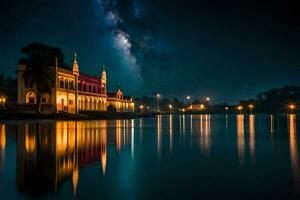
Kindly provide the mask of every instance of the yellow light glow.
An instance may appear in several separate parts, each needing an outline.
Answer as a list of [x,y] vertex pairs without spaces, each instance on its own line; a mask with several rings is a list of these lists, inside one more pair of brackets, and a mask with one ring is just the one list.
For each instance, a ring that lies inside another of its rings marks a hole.
[[289,107],[289,108],[293,110],[293,108],[294,110],[296,106],[294,104],[290,104]]
[[225,110],[229,110],[229,106],[228,108],[226,105]]
[[142,110],[144,107],[143,105],[140,105],[139,108],[140,109]]
[[172,109],[172,105],[170,103],[169,108]]
[[239,110],[243,110],[243,106],[238,106],[237,109]]
[[205,106],[202,104],[200,104],[200,108],[201,110],[205,109]]
[[210,97],[206,97],[206,101],[210,101]]
[[254,107],[254,105],[250,104],[249,107],[251,109],[255,108]]

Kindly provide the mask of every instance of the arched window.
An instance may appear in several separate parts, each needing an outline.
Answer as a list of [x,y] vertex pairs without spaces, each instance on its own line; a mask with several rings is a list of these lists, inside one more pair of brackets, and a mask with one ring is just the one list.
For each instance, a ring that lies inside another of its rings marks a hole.
[[62,79],[60,79],[60,88],[64,88],[64,80]]
[[82,83],[80,81],[78,84],[78,90],[81,91],[82,89]]
[[83,83],[83,91],[86,91],[86,85],[87,84]]
[[74,81],[73,80],[69,82],[69,89],[72,89],[73,91],[74,87]]
[[101,93],[100,88],[99,86],[97,89],[97,90],[99,94]]
[[65,83],[65,89],[68,89],[68,80],[66,78]]
[[93,93],[96,93],[96,88],[97,87],[93,86]]
[[93,86],[89,85],[89,92],[92,92],[92,87]]

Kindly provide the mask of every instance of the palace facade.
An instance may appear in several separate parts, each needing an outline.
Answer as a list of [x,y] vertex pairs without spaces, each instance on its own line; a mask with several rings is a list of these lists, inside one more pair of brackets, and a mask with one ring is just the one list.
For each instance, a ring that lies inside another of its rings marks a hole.
[[[52,88],[50,93],[45,93],[41,94],[41,112],[51,113],[60,112],[64,112],[76,114],[82,111],[107,111],[108,107],[113,107],[118,112],[134,112],[134,103],[130,97],[125,97],[120,88],[115,92],[111,93],[107,93],[107,77],[104,67],[100,77],[97,77],[79,73],[79,67],[75,53],[72,69],[66,69],[58,66],[50,67],[50,74],[56,82]],[[35,86],[32,88],[27,85],[24,76],[26,69],[26,65],[19,65],[18,70],[18,105],[23,107],[23,110],[31,111],[33,107],[37,104],[37,91]]]

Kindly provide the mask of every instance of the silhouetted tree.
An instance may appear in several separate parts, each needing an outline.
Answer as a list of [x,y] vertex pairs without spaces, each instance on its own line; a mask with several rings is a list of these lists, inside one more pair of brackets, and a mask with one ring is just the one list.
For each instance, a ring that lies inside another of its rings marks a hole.
[[24,77],[26,84],[30,87],[36,87],[37,93],[37,112],[40,113],[41,101],[41,97],[42,93],[50,93],[55,81],[51,73],[51,66],[55,66],[57,61],[60,66],[64,66],[64,55],[60,48],[50,46],[42,44],[37,43],[33,43],[28,46],[22,48],[21,51],[25,57],[21,58],[19,62],[22,64],[26,65],[26,69],[24,73]]

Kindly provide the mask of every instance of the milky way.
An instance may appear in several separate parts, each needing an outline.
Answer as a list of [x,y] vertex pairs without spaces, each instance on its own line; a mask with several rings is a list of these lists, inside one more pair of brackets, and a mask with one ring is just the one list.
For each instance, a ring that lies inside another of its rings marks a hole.
[[[98,2],[102,6],[103,10],[101,10],[105,12],[105,18],[104,18],[106,26],[109,28],[113,31],[115,45],[120,49],[125,60],[126,60],[128,64],[131,68],[140,78],[142,77],[140,65],[137,62],[137,60],[136,56],[132,51],[132,41],[131,36],[127,31],[123,24],[124,22],[123,18],[120,15],[119,10],[121,9],[119,1],[111,0],[98,0]],[[139,11],[138,5],[137,1],[133,1],[131,5],[129,4],[128,6],[132,6],[135,8],[134,11],[134,16],[138,17],[142,14]]]

